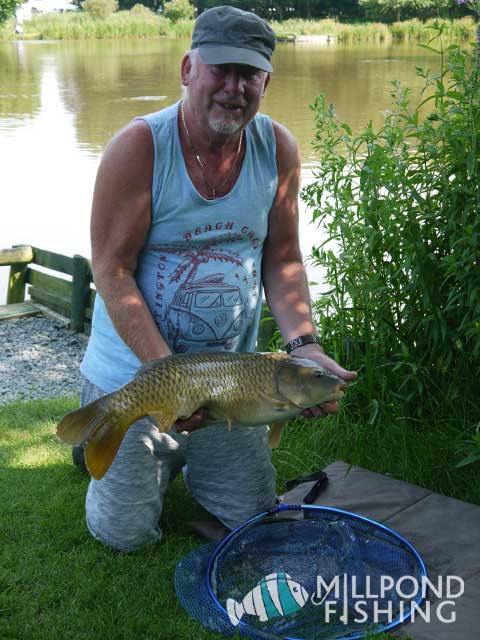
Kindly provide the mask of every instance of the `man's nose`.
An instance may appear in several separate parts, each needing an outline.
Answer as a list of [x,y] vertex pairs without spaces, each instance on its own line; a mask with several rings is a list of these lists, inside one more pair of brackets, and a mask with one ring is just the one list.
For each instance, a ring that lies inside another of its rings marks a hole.
[[225,91],[229,93],[234,93],[236,94],[243,93],[244,90],[245,80],[241,74],[236,69],[232,69],[227,71],[225,75],[224,84]]

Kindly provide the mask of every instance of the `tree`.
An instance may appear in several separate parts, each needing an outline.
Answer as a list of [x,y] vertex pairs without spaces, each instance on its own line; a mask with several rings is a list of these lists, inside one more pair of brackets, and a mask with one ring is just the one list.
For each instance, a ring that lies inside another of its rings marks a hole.
[[0,26],[9,18],[13,17],[17,3],[17,0],[0,0]]
[[[163,4],[162,0],[141,0],[141,5],[155,12],[160,8],[163,8]],[[119,10],[131,10],[135,5],[139,4],[139,0],[118,0]]]
[[187,0],[173,0],[164,3],[164,16],[174,22],[183,19],[193,19],[195,16],[195,7]]
[[[244,10],[252,11],[266,19],[282,20],[289,18],[324,18],[329,17],[354,18],[359,16],[358,0],[286,0],[229,0],[228,4]],[[197,10],[197,14],[209,8],[226,3],[222,0],[192,0]]]
[[106,18],[118,10],[118,4],[117,0],[86,0],[81,3],[82,8],[92,16],[93,18],[104,19]]
[[364,10],[366,18],[370,20],[386,20],[388,22],[417,17],[423,19],[436,16],[447,16],[452,4],[451,0],[359,0],[360,7]]

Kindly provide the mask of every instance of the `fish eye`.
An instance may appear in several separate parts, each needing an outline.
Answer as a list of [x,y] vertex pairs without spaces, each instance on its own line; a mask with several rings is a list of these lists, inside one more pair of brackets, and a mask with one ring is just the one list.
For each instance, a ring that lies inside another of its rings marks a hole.
[[320,370],[316,370],[315,372],[315,376],[320,378],[323,377],[324,377],[325,373]]
[[298,592],[298,587],[294,587],[293,590],[294,592]]

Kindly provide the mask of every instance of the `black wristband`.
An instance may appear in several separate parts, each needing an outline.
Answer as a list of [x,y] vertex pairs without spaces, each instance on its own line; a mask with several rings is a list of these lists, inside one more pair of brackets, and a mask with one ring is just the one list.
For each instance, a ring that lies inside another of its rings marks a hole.
[[318,337],[313,334],[306,334],[308,335],[303,335],[295,338],[291,340],[285,345],[285,349],[288,354],[295,349],[301,346],[308,344],[319,344]]

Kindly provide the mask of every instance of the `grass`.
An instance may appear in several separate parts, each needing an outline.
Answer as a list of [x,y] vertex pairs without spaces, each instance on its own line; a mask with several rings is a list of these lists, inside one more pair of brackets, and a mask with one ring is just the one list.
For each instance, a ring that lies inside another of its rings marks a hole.
[[204,640],[219,637],[203,629],[186,615],[177,603],[172,584],[174,568],[182,556],[200,542],[189,533],[183,515],[194,518],[202,512],[183,490],[181,483],[173,483],[163,516],[164,543],[133,554],[121,554],[110,551],[91,538],[84,523],[84,497],[89,480],[71,465],[69,449],[58,442],[54,436],[55,423],[65,412],[77,407],[76,399],[60,399],[52,401],[17,403],[2,409],[0,419],[0,633],[2,640],[75,640],[161,638],[167,640],[195,637]]
[[[188,494],[180,478],[169,488],[162,518],[164,541],[133,554],[121,554],[108,550],[90,536],[84,523],[84,501],[88,479],[71,465],[70,449],[58,442],[54,436],[55,424],[62,415],[79,405],[76,398],[9,404],[0,410],[0,624],[2,640],[95,640],[99,638],[119,639],[208,640],[220,637],[204,629],[187,615],[176,601],[173,586],[175,563],[202,541],[191,534],[186,521],[202,518],[206,515]],[[456,450],[463,438],[454,424],[417,425],[408,421],[373,427],[356,423],[346,408],[338,418],[329,418],[316,425],[300,420],[291,423],[274,457],[280,492],[286,480],[316,470],[334,460],[340,459],[401,478],[452,496],[480,503],[480,470],[478,464],[455,470]]]
[[[139,14],[131,11],[119,11],[104,19],[94,19],[85,12],[59,14],[55,13],[37,15],[23,24],[24,34],[15,35],[14,30],[15,25],[13,20],[7,21],[0,29],[0,40],[23,39],[46,39],[50,40],[63,39],[103,39],[140,38],[164,36],[190,38],[192,33],[194,20],[181,20],[174,22],[148,11]],[[294,35],[331,35],[340,43],[407,41],[427,42],[430,38],[431,32],[427,27],[432,24],[432,20],[423,22],[418,19],[394,23],[390,25],[381,23],[357,23],[351,24],[341,23],[331,19],[315,20],[288,19],[282,22],[272,22],[272,26],[278,36]],[[453,40],[473,40],[475,33],[475,23],[471,16],[456,20],[443,20],[447,28],[445,35]]]

